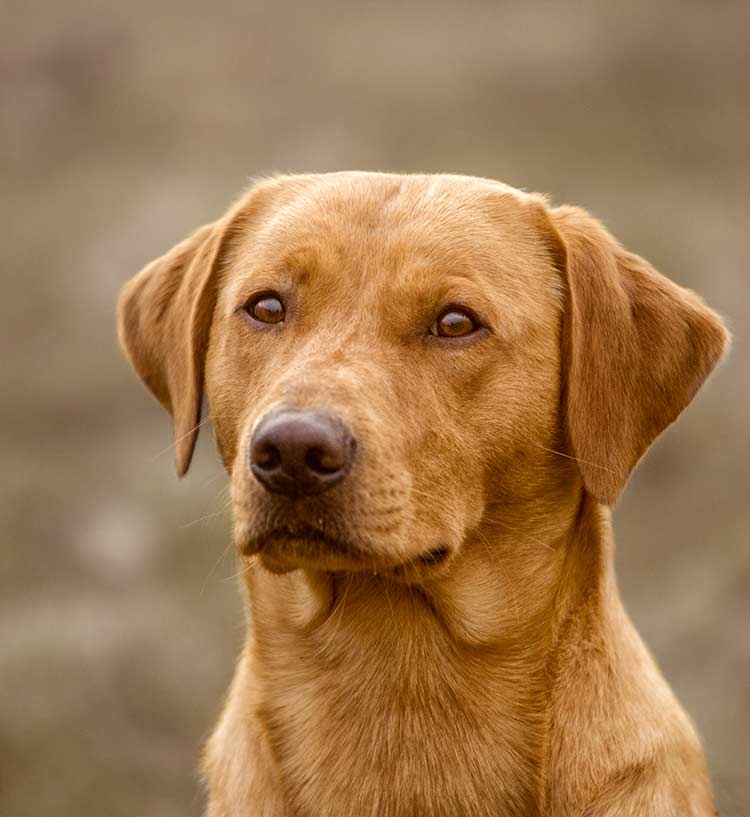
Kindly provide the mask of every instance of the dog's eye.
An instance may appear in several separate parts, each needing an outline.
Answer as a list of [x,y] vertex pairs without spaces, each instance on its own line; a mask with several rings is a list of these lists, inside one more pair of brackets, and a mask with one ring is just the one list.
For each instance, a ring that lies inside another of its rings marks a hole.
[[266,293],[255,297],[248,302],[244,308],[247,314],[254,319],[263,323],[273,324],[282,322],[285,317],[285,307],[279,296],[271,293]]
[[431,327],[431,334],[441,337],[450,338],[455,338],[464,337],[474,333],[479,329],[479,325],[475,318],[467,312],[454,306],[444,311]]

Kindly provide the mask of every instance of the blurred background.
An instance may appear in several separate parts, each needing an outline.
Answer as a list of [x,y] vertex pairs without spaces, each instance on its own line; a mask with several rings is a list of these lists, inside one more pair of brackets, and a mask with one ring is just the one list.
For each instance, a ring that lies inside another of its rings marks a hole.
[[201,745],[217,716],[243,633],[243,608],[229,536],[225,481],[206,430],[188,478],[175,480],[169,421],[125,364],[115,342],[114,307],[119,287],[152,258],[222,211],[252,175],[278,171],[361,169],[456,172],[488,176],[591,208],[625,244],[683,285],[695,288],[728,319],[735,336],[734,354],[641,466],[615,513],[621,588],[632,616],[703,736],[721,809],[729,815],[750,815],[750,379],[748,375],[750,312],[750,5],[746,2],[418,2],[214,3],[68,0],[35,4],[5,0],[0,11],[2,213],[0,551],[0,816],[5,817],[183,817],[200,814],[203,800],[196,768]]

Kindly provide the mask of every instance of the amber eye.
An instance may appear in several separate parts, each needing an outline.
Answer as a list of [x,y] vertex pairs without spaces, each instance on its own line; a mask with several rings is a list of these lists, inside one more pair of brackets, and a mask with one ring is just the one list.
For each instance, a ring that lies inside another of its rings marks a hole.
[[446,310],[435,322],[431,328],[431,334],[442,337],[449,338],[455,338],[464,337],[476,332],[479,328],[477,321],[469,314],[465,311],[458,308],[451,308]]
[[285,308],[280,298],[276,295],[267,293],[251,299],[245,307],[245,311],[254,319],[263,323],[273,324],[282,322],[285,317]]

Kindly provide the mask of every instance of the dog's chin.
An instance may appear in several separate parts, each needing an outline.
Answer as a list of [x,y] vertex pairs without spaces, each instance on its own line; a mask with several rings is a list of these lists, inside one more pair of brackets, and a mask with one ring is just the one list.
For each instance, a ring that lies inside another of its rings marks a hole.
[[381,552],[377,553],[355,542],[340,540],[312,527],[306,527],[295,530],[280,528],[254,535],[239,546],[243,557],[257,556],[261,564],[270,572],[280,574],[300,569],[337,573],[366,573],[387,575],[396,580],[410,583],[434,576],[443,571],[452,560],[453,552],[448,546],[436,546],[406,559]]

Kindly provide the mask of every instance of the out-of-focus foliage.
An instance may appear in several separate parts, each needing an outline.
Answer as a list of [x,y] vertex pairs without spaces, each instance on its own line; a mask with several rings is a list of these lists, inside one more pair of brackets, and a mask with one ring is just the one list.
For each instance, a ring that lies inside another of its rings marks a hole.
[[629,610],[704,737],[721,805],[726,811],[750,810],[750,637],[750,523],[748,479],[750,184],[750,6],[745,2],[481,2],[151,3],[144,0],[29,4],[11,0],[3,5],[0,45],[2,200],[2,400],[0,492],[0,810],[3,817],[182,817],[200,814],[202,798],[195,771],[200,746],[217,713],[243,633],[244,613],[229,542],[223,475],[205,431],[195,467],[184,483],[174,480],[168,420],[130,373],[116,346],[113,311],[118,287],[142,265],[222,210],[252,174],[352,168],[462,172],[489,176],[589,207],[626,243],[680,283],[696,288],[727,317],[736,335],[734,355],[640,468],[616,513],[620,579]]

